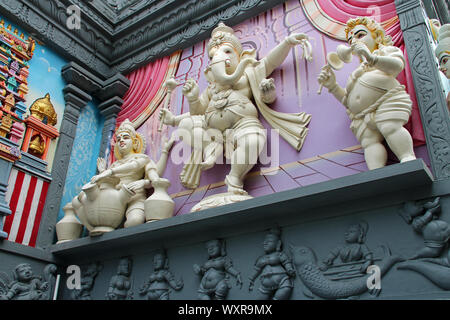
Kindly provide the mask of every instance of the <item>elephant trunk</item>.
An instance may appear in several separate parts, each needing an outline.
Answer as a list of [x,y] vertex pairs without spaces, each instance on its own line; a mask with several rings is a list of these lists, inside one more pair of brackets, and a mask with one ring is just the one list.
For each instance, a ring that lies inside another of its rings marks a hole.
[[241,60],[234,73],[230,75],[226,73],[226,68],[227,60],[223,60],[213,64],[211,64],[211,71],[213,75],[216,82],[222,85],[232,85],[238,81],[242,76],[246,67],[251,64],[255,66],[260,63],[258,61],[252,58],[246,58],[246,59]]

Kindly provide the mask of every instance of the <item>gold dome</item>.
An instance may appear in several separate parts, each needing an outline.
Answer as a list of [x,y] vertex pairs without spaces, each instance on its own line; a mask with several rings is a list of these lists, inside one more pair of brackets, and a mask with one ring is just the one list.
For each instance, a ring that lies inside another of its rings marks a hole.
[[40,120],[45,123],[54,126],[57,122],[57,114],[50,100],[50,96],[48,92],[44,98],[37,99],[32,105],[30,109],[31,115],[32,115]]

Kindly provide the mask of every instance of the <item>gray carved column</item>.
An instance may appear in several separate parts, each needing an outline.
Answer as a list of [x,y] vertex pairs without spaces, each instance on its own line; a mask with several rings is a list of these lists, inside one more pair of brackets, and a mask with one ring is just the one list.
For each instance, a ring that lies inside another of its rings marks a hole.
[[20,158],[21,153],[20,153],[18,144],[10,140],[0,136],[0,240],[8,237],[7,233],[3,231],[3,218],[11,214],[12,213],[8,204],[5,198],[8,186],[8,182],[12,167],[13,163]]
[[102,133],[102,137],[99,155],[99,157],[105,157],[106,154],[110,147],[110,140],[115,130],[117,116],[121,109],[123,102],[123,97],[127,91],[130,85],[130,81],[121,74],[118,74],[106,80],[102,89],[95,95],[101,102],[98,107],[101,114],[105,117],[105,121]]
[[62,76],[67,84],[63,90],[65,102],[65,108],[60,130],[60,135],[55,153],[52,170],[52,181],[49,187],[47,199],[45,204],[37,240],[37,247],[45,248],[53,243],[55,226],[59,210],[64,187],[72,149],[76,134],[76,129],[81,110],[92,100],[92,94],[100,89],[102,85],[102,81],[77,64],[72,62],[62,68]]
[[428,35],[426,20],[420,0],[395,0],[398,16],[399,16],[409,60],[421,116],[433,173],[436,179],[444,179],[450,177],[450,121],[447,109],[446,99],[439,72],[437,59],[435,57]]

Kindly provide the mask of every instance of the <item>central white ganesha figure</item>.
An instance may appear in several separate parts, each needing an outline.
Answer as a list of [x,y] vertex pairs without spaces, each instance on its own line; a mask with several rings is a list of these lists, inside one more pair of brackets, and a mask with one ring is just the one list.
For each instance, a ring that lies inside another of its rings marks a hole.
[[293,147],[299,151],[302,147],[308,131],[306,127],[312,117],[304,112],[288,114],[272,110],[266,105],[275,102],[276,94],[274,80],[266,78],[281,65],[294,45],[302,45],[309,61],[311,46],[305,34],[292,34],[273,49],[262,60],[256,60],[256,50],[245,50],[231,28],[221,23],[213,31],[207,48],[211,64],[204,71],[209,85],[200,96],[198,84],[192,79],[187,80],[182,90],[189,103],[190,112],[175,117],[168,109],[161,109],[160,116],[164,124],[175,126],[190,133],[189,139],[182,139],[193,148],[190,160],[184,167],[180,175],[182,183],[185,187],[193,189],[199,186],[201,172],[213,167],[225,148],[225,156],[230,160],[231,170],[224,180],[228,188],[228,193],[215,196],[211,199],[206,198],[200,205],[193,208],[194,211],[251,198],[243,188],[245,175],[255,166],[267,140],[266,131],[258,118],[258,110],[268,123]]

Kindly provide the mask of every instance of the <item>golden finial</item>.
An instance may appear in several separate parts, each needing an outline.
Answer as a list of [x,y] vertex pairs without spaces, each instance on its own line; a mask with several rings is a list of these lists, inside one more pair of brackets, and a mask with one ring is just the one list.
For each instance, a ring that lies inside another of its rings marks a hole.
[[57,123],[57,114],[51,102],[49,93],[47,93],[44,98],[37,99],[32,105],[30,108],[31,115],[32,115],[45,123],[46,123],[53,126]]

